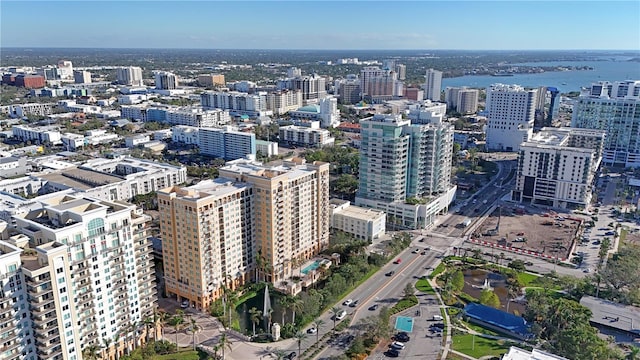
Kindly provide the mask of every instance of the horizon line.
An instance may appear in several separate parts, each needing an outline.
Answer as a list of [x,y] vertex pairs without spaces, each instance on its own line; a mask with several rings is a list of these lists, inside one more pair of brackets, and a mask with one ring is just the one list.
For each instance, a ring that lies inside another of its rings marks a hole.
[[584,51],[616,51],[635,52],[640,53],[640,49],[363,49],[298,49],[276,48],[201,48],[153,47],[144,48],[136,47],[79,47],[37,46],[0,46],[0,49],[88,49],[107,49],[111,50],[115,49],[130,50],[239,50],[262,51],[487,51],[491,52],[500,51],[550,51],[561,52]]

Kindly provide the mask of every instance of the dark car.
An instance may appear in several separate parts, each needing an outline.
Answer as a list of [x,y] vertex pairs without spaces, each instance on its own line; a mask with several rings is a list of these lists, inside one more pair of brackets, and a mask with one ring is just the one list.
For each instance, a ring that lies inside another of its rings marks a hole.
[[430,326],[431,328],[435,328],[444,329],[444,323],[435,323]]
[[387,276],[393,276],[395,272],[395,271],[392,270],[392,271],[387,272],[386,275]]
[[409,335],[405,332],[401,332],[397,334],[396,334],[394,338],[397,342],[398,341],[405,343],[409,341],[410,339]]
[[384,354],[389,357],[399,357],[400,352],[394,349],[388,349]]
[[296,358],[297,354],[296,352],[293,352],[289,353],[286,357],[286,359],[291,360]]
[[616,234],[615,232],[611,231],[607,232],[606,231],[605,236],[612,236]]
[[368,310],[373,311],[378,310],[376,309],[380,306],[377,304],[375,304],[371,306],[368,309]]
[[356,300],[349,305],[351,307],[356,307],[358,305],[359,301],[360,300]]

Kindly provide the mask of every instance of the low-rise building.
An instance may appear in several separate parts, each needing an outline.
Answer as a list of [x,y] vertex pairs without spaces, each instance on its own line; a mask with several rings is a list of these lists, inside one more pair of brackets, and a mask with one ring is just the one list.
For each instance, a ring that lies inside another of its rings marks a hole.
[[278,155],[278,144],[277,142],[273,142],[261,140],[256,140],[256,153],[258,153],[259,152],[263,156],[272,157],[270,156]]
[[385,234],[386,224],[386,214],[382,211],[369,208],[363,208],[352,205],[349,201],[334,199],[330,200],[331,208],[331,228],[340,230],[353,235],[356,238],[371,241],[379,238]]
[[29,103],[23,104],[9,105],[7,115],[14,117],[22,117],[30,115],[44,116],[51,115],[53,108],[57,105],[54,103]]
[[147,143],[151,141],[149,135],[142,134],[138,134],[138,135],[126,137],[125,140],[125,144],[127,148],[131,148],[136,147],[145,143]]
[[320,147],[333,144],[335,142],[335,138],[331,137],[329,131],[325,129],[317,129],[292,125],[281,127],[280,126],[279,131],[280,142],[285,144],[297,146],[310,147]]
[[25,174],[30,169],[27,165],[27,157],[19,157],[9,156],[7,157],[0,157],[0,177],[12,177]]
[[530,351],[526,350],[513,346],[511,346],[508,353],[503,356],[501,360],[569,360],[566,358],[562,357],[546,352],[537,349],[533,349]]
[[61,144],[61,135],[56,126],[32,127],[24,125],[15,125],[12,127],[13,137],[14,137],[24,142],[30,141],[30,142],[39,144],[48,143],[54,145]]
[[240,132],[231,127],[226,127],[222,129],[216,128],[207,128],[203,127],[199,129],[199,135],[198,145],[202,154],[221,158],[228,160],[232,160],[244,158],[248,155],[255,155],[256,151],[255,134],[251,133]]
[[173,142],[178,142],[190,145],[199,145],[199,128],[190,126],[179,125],[171,127],[172,135],[171,137]]

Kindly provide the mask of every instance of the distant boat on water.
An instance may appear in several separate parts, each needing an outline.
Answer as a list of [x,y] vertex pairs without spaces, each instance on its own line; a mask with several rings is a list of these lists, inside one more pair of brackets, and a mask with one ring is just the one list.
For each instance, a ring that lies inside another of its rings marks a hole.
[[514,76],[515,75],[511,73],[507,73],[500,72],[496,73],[491,74],[491,76],[502,77],[510,76]]

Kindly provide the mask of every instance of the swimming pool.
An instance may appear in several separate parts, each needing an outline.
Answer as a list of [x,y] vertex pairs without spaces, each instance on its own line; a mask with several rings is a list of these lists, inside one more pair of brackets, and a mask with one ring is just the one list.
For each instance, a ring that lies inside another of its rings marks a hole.
[[407,317],[399,316],[396,320],[395,328],[398,330],[408,332],[412,332],[413,326],[413,318],[409,317]]
[[306,275],[308,273],[313,270],[317,269],[320,265],[320,262],[316,260],[317,261],[315,261],[301,270],[302,273]]

